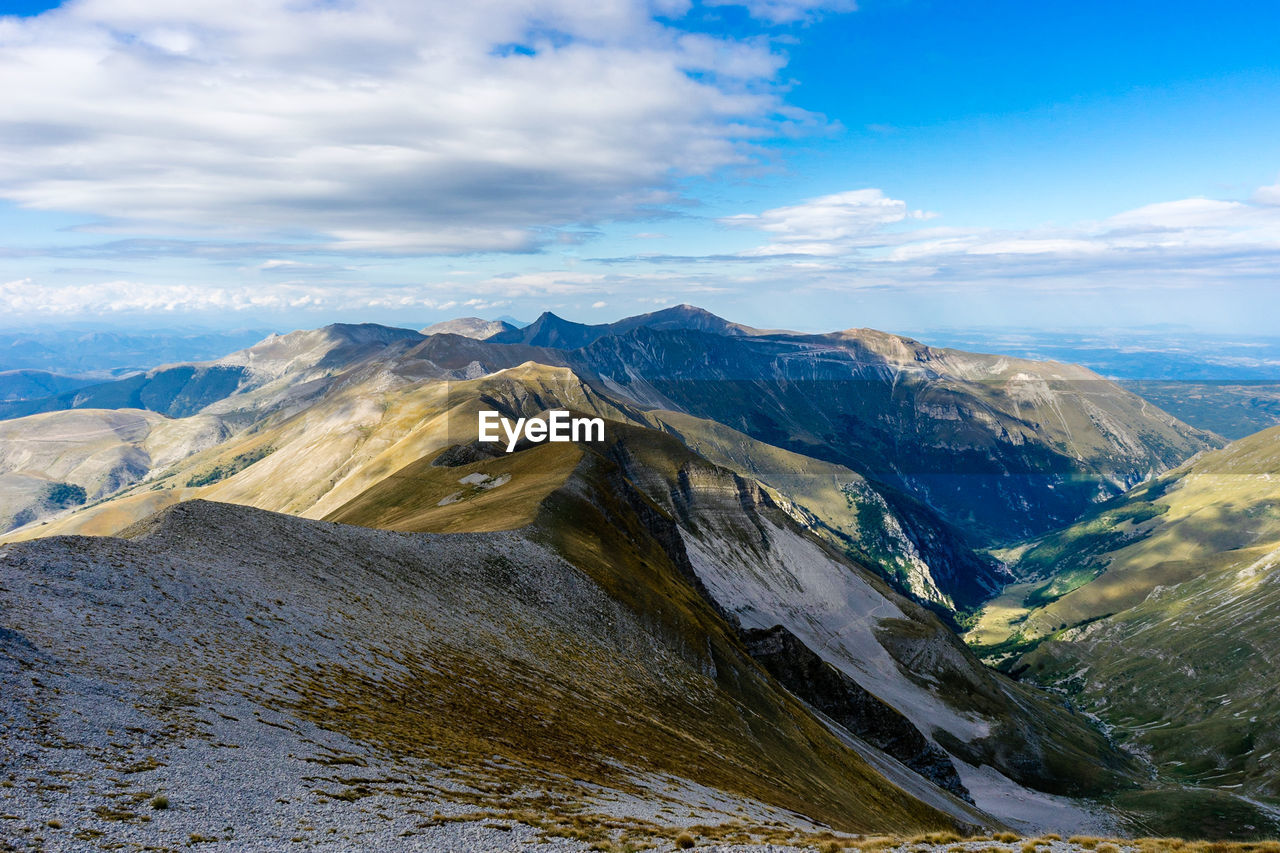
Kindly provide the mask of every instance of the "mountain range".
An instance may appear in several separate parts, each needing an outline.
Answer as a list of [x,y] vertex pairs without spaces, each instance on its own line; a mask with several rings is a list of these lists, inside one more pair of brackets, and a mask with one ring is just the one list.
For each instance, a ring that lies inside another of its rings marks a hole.
[[[70,766],[138,766],[137,790],[173,786],[202,761],[216,767],[227,716],[304,822],[323,803],[471,802],[507,815],[528,807],[512,780],[531,780],[559,804],[539,806],[548,824],[563,828],[569,808],[596,815],[589,830],[600,844],[633,830],[658,836],[675,828],[635,805],[666,785],[675,806],[748,834],[785,814],[790,833],[1002,828],[1133,831],[1172,818],[1160,801],[1212,777],[1152,771],[1147,743],[1090,717],[1109,682],[1067,685],[1078,657],[1071,633],[1111,623],[1073,598],[1119,574],[1095,569],[1113,539],[1086,541],[1101,524],[1120,535],[1173,514],[1137,506],[1236,448],[1082,367],[929,347],[911,339],[859,328],[819,336],[754,329],[684,306],[592,327],[545,314],[525,329],[465,319],[422,331],[347,324],[275,336],[214,361],[176,365],[2,407],[0,489],[6,516],[0,634],[7,683],[23,687],[2,709],[21,736],[5,748],[41,752],[57,737],[80,746]],[[606,419],[606,440],[521,445],[511,454],[477,440],[479,411],[537,419],[553,409]],[[108,692],[123,730],[173,728],[173,737],[120,747],[91,722],[41,717],[38,708],[83,703]],[[1231,819],[1205,818],[1208,835],[1249,834],[1230,823],[1243,812],[1259,834],[1272,830],[1265,770],[1256,769],[1247,800],[1223,790]],[[369,770],[332,797],[308,791],[306,767],[331,756]],[[1039,598],[1017,634],[998,635],[997,604],[1034,587]],[[134,805],[125,819],[92,823],[106,838],[160,838]],[[73,797],[89,815],[112,804],[78,782]],[[54,773],[20,813],[51,809]],[[991,670],[955,633],[963,626],[1003,671]],[[1255,506],[1221,523],[1260,529]],[[262,739],[257,720],[294,732]],[[148,636],[144,654],[128,638]]]

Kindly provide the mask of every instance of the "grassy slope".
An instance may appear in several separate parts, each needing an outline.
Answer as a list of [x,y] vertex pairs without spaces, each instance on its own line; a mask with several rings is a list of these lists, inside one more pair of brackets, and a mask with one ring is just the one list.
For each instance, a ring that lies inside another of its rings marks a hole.
[[1280,749],[1280,695],[1271,676],[1280,657],[1280,590],[1274,582],[1280,558],[1280,427],[1256,434],[1194,461],[1091,518],[1024,549],[1019,566],[1035,573],[1056,568],[1057,574],[1020,589],[1022,607],[1010,596],[980,639],[1021,655],[1006,662],[1037,680],[1064,686],[1113,725],[1120,737],[1149,753],[1162,773],[1174,780],[1280,798],[1280,786],[1269,758]]

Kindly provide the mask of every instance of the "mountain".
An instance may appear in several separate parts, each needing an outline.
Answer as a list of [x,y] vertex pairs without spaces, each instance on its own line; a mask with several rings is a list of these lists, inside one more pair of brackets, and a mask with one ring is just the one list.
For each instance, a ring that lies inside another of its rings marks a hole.
[[[822,831],[906,833],[972,827],[982,813],[914,777],[921,799],[892,783],[753,662],[725,624],[647,541],[623,562],[574,548],[575,564],[549,541],[553,531],[442,535],[394,534],[199,501],[174,506],[117,538],[55,537],[9,547],[0,553],[2,716],[6,721],[5,758],[22,756],[23,784],[0,790],[6,814],[16,814],[102,846],[129,840],[162,847],[212,841],[282,844],[299,837],[349,849],[400,846],[412,835],[438,849],[505,849],[519,821],[522,839],[566,835],[591,841],[671,839],[685,826],[704,823],[727,835],[799,838]],[[450,824],[469,819],[470,839]]]
[[422,335],[451,334],[482,340],[490,338],[497,334],[514,332],[518,331],[518,327],[510,323],[498,320],[490,321],[472,317],[454,319],[433,324],[419,331]]
[[[1182,789],[1179,776],[1148,778],[1144,754],[1121,751],[1074,703],[1096,708],[1088,691],[1065,702],[1061,679],[1035,676],[1031,658],[993,672],[951,630],[1012,579],[1030,578],[1029,546],[988,556],[979,546],[1128,502],[1111,497],[1131,481],[1160,488],[1173,466],[1216,442],[1083,368],[930,348],[912,340],[864,329],[819,335],[652,327],[699,316],[659,313],[573,349],[358,325],[277,335],[216,362],[182,368],[239,370],[237,383],[179,418],[143,409],[52,411],[1,424],[0,461],[43,485],[70,470],[111,470],[110,459],[145,460],[125,483],[5,536],[0,560],[17,559],[0,589],[6,654],[29,668],[56,660],[67,672],[55,685],[70,698],[106,693],[194,726],[188,707],[225,743],[253,744],[278,797],[306,802],[290,753],[374,769],[325,771],[333,804],[381,796],[379,779],[428,780],[434,804],[460,778],[481,778],[486,809],[512,778],[536,778],[540,795],[609,791],[582,808],[618,810],[674,780],[677,807],[725,824],[735,812],[781,815],[796,833],[826,824],[854,831],[1000,824],[1077,832],[1219,812],[1269,827],[1264,811],[1229,793]],[[521,445],[510,455],[476,440],[479,411],[534,418],[552,408],[606,419],[606,441]],[[103,598],[104,583],[175,638],[153,665],[174,672],[188,656],[203,660],[191,701],[154,698],[136,685],[169,684],[128,646],[144,629]],[[154,751],[154,760],[180,768],[217,808],[228,808],[206,770],[224,760],[191,744],[192,758]],[[260,727],[222,731],[221,714],[291,726],[332,751],[263,737]],[[133,766],[99,733],[76,729],[57,736],[102,750],[116,766]],[[92,623],[122,624],[94,645],[69,625],[89,607]],[[506,814],[556,812],[508,793]],[[34,683],[12,718],[53,700]],[[200,423],[218,426],[215,441],[183,444]],[[939,487],[948,457],[966,472]],[[331,820],[298,805],[298,825]],[[1058,637],[1018,652],[1046,655]],[[89,659],[107,662],[96,670],[65,666]],[[159,390],[173,366],[149,373]],[[442,781],[439,764],[463,775]]]
[[707,460],[758,481],[776,502],[799,523],[857,562],[875,567],[878,573],[921,601],[939,607],[943,613],[974,608],[1001,590],[1012,577],[1001,563],[976,550],[967,535],[912,498],[873,481],[848,468],[770,445],[715,421],[662,410],[644,412],[644,422],[674,436]]
[[[163,366],[120,380],[95,385],[47,398],[0,404],[0,420],[44,412],[88,408],[140,408],[177,418],[203,411],[236,395],[245,396],[289,376],[287,384],[301,387],[318,382],[363,359],[386,356],[393,345],[417,343],[423,337],[415,332],[370,324],[355,325],[335,324],[319,330],[269,336],[255,345],[212,362]],[[250,405],[261,407],[261,397],[269,395],[264,390]],[[232,403],[220,407],[224,413],[240,407]],[[291,395],[287,391],[276,403]]]
[[52,396],[68,391],[94,384],[94,380],[68,376],[37,370],[13,370],[0,372],[0,403]]
[[1104,719],[1119,740],[1148,755],[1163,777],[1213,790],[1228,790],[1271,801],[1280,795],[1280,786],[1269,758],[1280,746],[1275,680],[1269,677],[1280,651],[1280,586],[1280,428],[1272,428],[1200,457],[1106,505],[1078,524],[1023,545],[1008,554],[1015,572],[1026,580],[992,603],[972,638],[1005,667],[1031,680],[1068,690],[1076,701]]
[[[534,522],[575,565],[598,565],[602,584],[620,596],[636,596],[635,581],[617,574],[636,560],[635,572],[650,572],[656,564],[687,580],[728,622],[752,629],[781,625],[850,680],[911,722],[921,742],[939,745],[953,756],[960,777],[981,776],[984,765],[1019,784],[1056,793],[1094,793],[1127,783],[1127,766],[1084,721],[984,668],[934,615],[894,592],[873,573],[832,550],[802,528],[755,483],[697,457],[672,436],[639,427],[611,423],[605,445],[537,445],[513,454],[445,453],[421,459],[390,475],[325,517],[329,520],[404,531],[495,530]],[[914,671],[918,661],[928,661],[929,675]],[[979,806],[1000,809],[1000,802],[979,800]],[[645,599],[644,609],[659,606],[660,599]]]
[[521,329],[513,329],[487,338],[491,343],[520,344],[561,349],[577,349],[607,336],[623,334],[638,328],[705,331],[715,334],[736,336],[753,334],[756,330],[724,320],[700,308],[684,304],[654,312],[628,318],[609,324],[587,325],[565,320],[550,312],[543,313],[530,325]]
[[1079,366],[936,349],[906,338],[864,329],[821,335],[770,334],[731,336],[640,327],[626,334],[606,337],[567,355],[570,366],[611,393],[643,407],[675,410],[716,421],[773,445],[841,465],[913,497],[984,543],[1007,542],[1072,522],[1093,505],[1169,469],[1198,452],[1222,444],[1217,437],[1188,426],[1113,383]]
[[[384,370],[359,383],[340,383],[300,413],[277,418],[187,459],[107,502],[21,534],[85,533],[112,534],[158,510],[192,498],[214,499],[349,524],[413,532],[493,533],[535,525],[573,565],[588,568],[616,595],[633,595],[638,580],[601,572],[649,572],[659,565],[706,594],[700,599],[726,622],[760,629],[781,625],[885,707],[879,718],[905,719],[911,735],[892,735],[949,755],[960,778],[979,787],[974,796],[984,808],[998,807],[1009,791],[1096,792],[1127,783],[1128,767],[1086,723],[981,666],[936,616],[894,591],[851,549],[836,550],[794,501],[774,489],[696,455],[676,436],[649,426],[652,415],[603,396],[565,368],[528,364],[470,380],[396,383]],[[473,446],[478,410],[492,407],[513,418],[560,407],[608,418],[609,446],[547,444],[496,457]],[[749,458],[773,461],[774,477],[797,457],[744,437]],[[929,767],[931,759],[882,753],[871,747],[871,759]],[[690,418],[667,413],[687,434],[716,432]],[[636,608],[666,608],[661,596],[649,594]],[[829,518],[842,517],[835,498],[826,496],[834,506],[820,509]],[[858,514],[838,497],[847,517]],[[1026,817],[997,811],[1006,821]],[[641,565],[627,562],[639,549]]]
[[[974,545],[1005,542],[1070,522],[1102,500],[1218,443],[1083,368],[934,349],[904,338],[863,329],[813,336],[751,331],[686,305],[604,326],[578,327],[548,315],[523,331],[530,341],[595,341],[577,350],[502,341],[504,333],[483,341],[447,333],[429,335],[377,326],[338,326],[270,338],[256,346],[210,364],[174,366],[58,399],[17,404],[30,409],[127,405],[179,416],[195,410],[215,415],[235,429],[260,428],[309,409],[333,387],[365,388],[365,398],[394,392],[407,383],[476,378],[528,362],[567,368],[595,391],[634,411],[623,419],[643,420],[644,409],[692,415],[766,445],[833,466],[820,479],[788,477],[775,468],[773,488],[795,489],[833,476],[836,489],[799,501],[827,507],[819,520],[839,547],[858,550],[905,590],[948,609],[971,610],[1008,580],[999,565],[974,553]],[[770,449],[737,463],[769,466]]]

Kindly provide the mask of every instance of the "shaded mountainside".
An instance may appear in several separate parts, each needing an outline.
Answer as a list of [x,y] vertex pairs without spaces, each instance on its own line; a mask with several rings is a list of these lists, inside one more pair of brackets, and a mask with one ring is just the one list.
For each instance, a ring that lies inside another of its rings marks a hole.
[[948,791],[973,802],[946,752],[929,741],[904,716],[863,688],[855,681],[825,661],[781,625],[770,629],[747,629],[743,638],[750,654],[790,691],[879,749],[898,759],[921,775]]
[[[379,808],[399,813],[449,799],[502,811],[542,792],[542,811],[588,806],[611,791],[679,803],[683,790],[706,786],[798,824],[814,820],[848,831],[916,831],[961,823],[889,784],[751,660],[723,621],[644,539],[630,560],[549,545],[523,533],[408,535],[318,522],[227,505],[191,501],[172,508],[116,538],[54,538],[4,547],[0,612],[7,750],[38,752],[48,810],[67,815],[73,786],[52,784],[63,773],[137,765],[126,786],[169,790],[176,810],[201,807],[194,796],[226,771],[188,766],[184,747],[206,757],[218,744],[219,714],[296,733],[285,749],[265,747],[246,730],[237,739],[254,752],[254,777],[291,784],[287,794],[316,811],[357,810],[361,799],[379,794]],[[298,828],[264,821],[250,809],[240,813],[241,834],[290,837]],[[39,718],[39,707],[76,708],[104,703],[91,719]],[[108,788],[81,806],[133,810]],[[146,738],[118,733],[111,748],[95,749],[111,727],[130,721]],[[41,745],[67,737],[61,749]]]
[[1273,677],[1280,651],[1280,428],[1273,428],[1209,453],[1111,503],[1080,523],[1011,551],[1015,570],[1027,579],[993,602],[970,639],[1022,677],[1065,689],[1111,725],[1117,737],[1146,753],[1165,778],[1280,801],[1280,784],[1271,759],[1280,749],[1280,695]]
[[1200,450],[1221,444],[1213,435],[1195,430],[1091,371],[1075,366],[935,349],[901,337],[865,330],[810,336],[780,334],[737,337],[641,328],[624,335],[603,338],[571,355],[571,364],[609,391],[646,407],[672,409],[714,420],[766,442],[842,465],[913,495],[960,526],[991,541],[1009,541],[1069,523],[1094,504],[1173,467]]
[[10,370],[0,372],[0,402],[11,402],[48,397],[94,384],[94,380],[35,370]]
[[689,305],[680,305],[650,313],[627,318],[610,324],[588,325],[565,320],[550,312],[543,313],[530,325],[521,329],[514,328],[487,338],[491,343],[520,344],[561,349],[578,349],[607,336],[624,334],[639,328],[701,331],[721,335],[737,336],[753,334],[758,330],[727,321],[702,309]]

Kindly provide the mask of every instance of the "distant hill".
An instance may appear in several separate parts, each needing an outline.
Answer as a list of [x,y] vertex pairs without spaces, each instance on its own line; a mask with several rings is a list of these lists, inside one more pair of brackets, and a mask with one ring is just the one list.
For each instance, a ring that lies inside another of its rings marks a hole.
[[164,364],[209,360],[249,345],[268,334],[268,330],[253,329],[225,331],[201,330],[97,331],[74,328],[60,329],[35,329],[23,331],[0,331],[0,371],[37,370],[69,375],[92,375],[103,377],[122,371],[136,372]]
[[499,334],[517,332],[519,327],[503,321],[490,321],[472,317],[454,319],[433,324],[421,330],[421,334],[425,335],[442,334],[453,334],[480,340],[487,339]]
[[62,375],[39,370],[24,369],[0,372],[0,402],[9,402],[48,397],[94,384],[97,380]]

